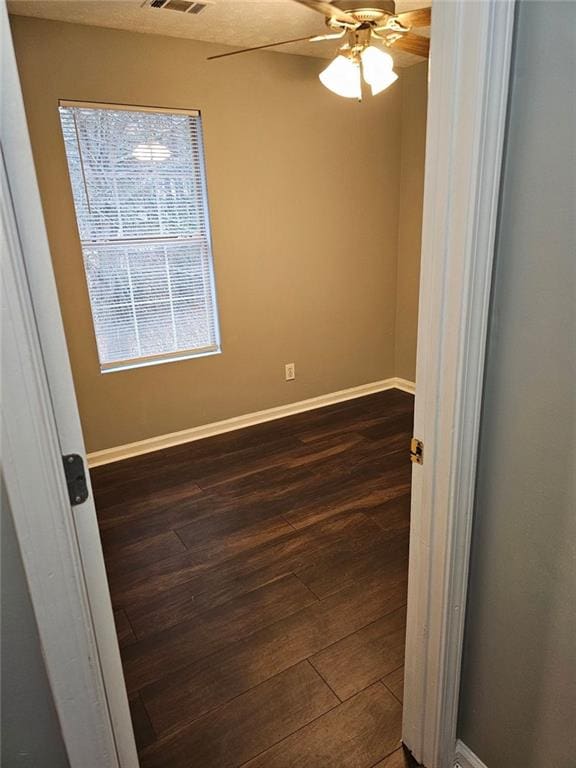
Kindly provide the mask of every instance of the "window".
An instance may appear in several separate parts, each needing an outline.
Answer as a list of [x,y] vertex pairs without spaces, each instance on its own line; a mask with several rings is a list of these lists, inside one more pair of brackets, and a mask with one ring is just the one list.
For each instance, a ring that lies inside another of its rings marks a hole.
[[219,352],[219,339],[205,178],[201,120],[200,113],[61,102],[60,114],[99,356],[102,371],[155,363]]

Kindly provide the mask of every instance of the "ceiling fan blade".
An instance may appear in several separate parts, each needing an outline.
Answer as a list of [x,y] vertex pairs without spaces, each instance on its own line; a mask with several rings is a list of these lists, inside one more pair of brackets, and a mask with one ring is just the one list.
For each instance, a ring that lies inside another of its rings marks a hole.
[[308,40],[311,42],[315,42],[328,41],[340,39],[346,34],[346,30],[343,30],[340,32],[332,34],[320,35],[313,37]]
[[304,37],[281,41],[243,49],[241,49],[207,57],[207,60],[212,60],[258,50],[265,49],[296,42],[306,41],[310,41],[314,39],[309,36]]
[[404,25],[408,27],[427,27],[431,25],[431,8],[429,7],[397,14],[397,19]]
[[407,33],[401,35],[398,39],[391,43],[389,47],[407,52],[424,58],[428,57],[429,53],[430,39],[411,33]]
[[331,19],[344,23],[352,25],[355,27],[358,26],[358,22],[354,18],[354,17],[342,11],[326,0],[293,0],[311,9],[319,12]]

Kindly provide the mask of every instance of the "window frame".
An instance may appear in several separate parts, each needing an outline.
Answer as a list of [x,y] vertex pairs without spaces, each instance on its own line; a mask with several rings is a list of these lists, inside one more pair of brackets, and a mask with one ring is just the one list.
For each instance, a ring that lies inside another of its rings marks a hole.
[[[216,267],[213,250],[206,166],[206,157],[203,130],[202,112],[198,109],[194,109],[136,105],[105,102],[59,99],[58,103],[59,117],[61,108],[71,108],[182,115],[199,118],[201,143],[200,149],[201,197],[206,224],[204,233],[209,256],[210,266],[209,272],[212,301],[212,324],[214,331],[214,344],[206,347],[181,349],[171,352],[128,358],[105,363],[100,358],[94,312],[88,284],[88,278],[84,257],[84,246],[89,244],[82,241],[72,184],[67,149],[60,118],[60,127],[64,148],[71,195],[85,278],[100,373],[105,374],[168,363],[222,354],[219,305],[216,284]],[[166,237],[153,238],[128,238],[116,242],[119,248],[123,242],[127,244],[151,244],[155,242],[183,242],[178,238]]]

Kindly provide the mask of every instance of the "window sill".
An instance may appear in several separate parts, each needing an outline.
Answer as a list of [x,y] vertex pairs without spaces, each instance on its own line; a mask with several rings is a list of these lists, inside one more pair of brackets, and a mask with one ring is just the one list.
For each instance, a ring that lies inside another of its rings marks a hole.
[[170,363],[178,362],[222,354],[222,350],[219,346],[217,349],[208,351],[194,352],[185,353],[163,358],[151,359],[145,359],[123,362],[99,369],[101,374],[107,374]]

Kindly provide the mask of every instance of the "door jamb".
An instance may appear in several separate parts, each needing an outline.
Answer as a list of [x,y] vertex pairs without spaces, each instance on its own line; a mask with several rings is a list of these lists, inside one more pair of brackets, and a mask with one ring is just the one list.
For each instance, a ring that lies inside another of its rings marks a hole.
[[0,113],[1,131],[0,205],[2,245],[3,386],[2,419],[3,472],[49,680],[71,768],[137,768],[138,761],[95,512],[93,497],[71,508],[63,468],[61,454],[78,454],[87,463],[26,121],[5,0],[0,0]]
[[507,111],[515,9],[515,0],[486,0],[482,2],[437,2],[433,3],[422,248],[414,435],[424,442],[424,465],[414,465],[413,476],[403,728],[403,742],[426,768],[449,768],[454,762],[474,492],[490,294]]
[[64,475],[58,433],[54,419],[46,375],[13,212],[2,153],[0,160],[0,241],[3,253],[2,276],[2,365],[2,423],[3,473],[31,599],[37,623],[46,669],[70,764],[92,768],[117,768],[116,751],[89,608]]

